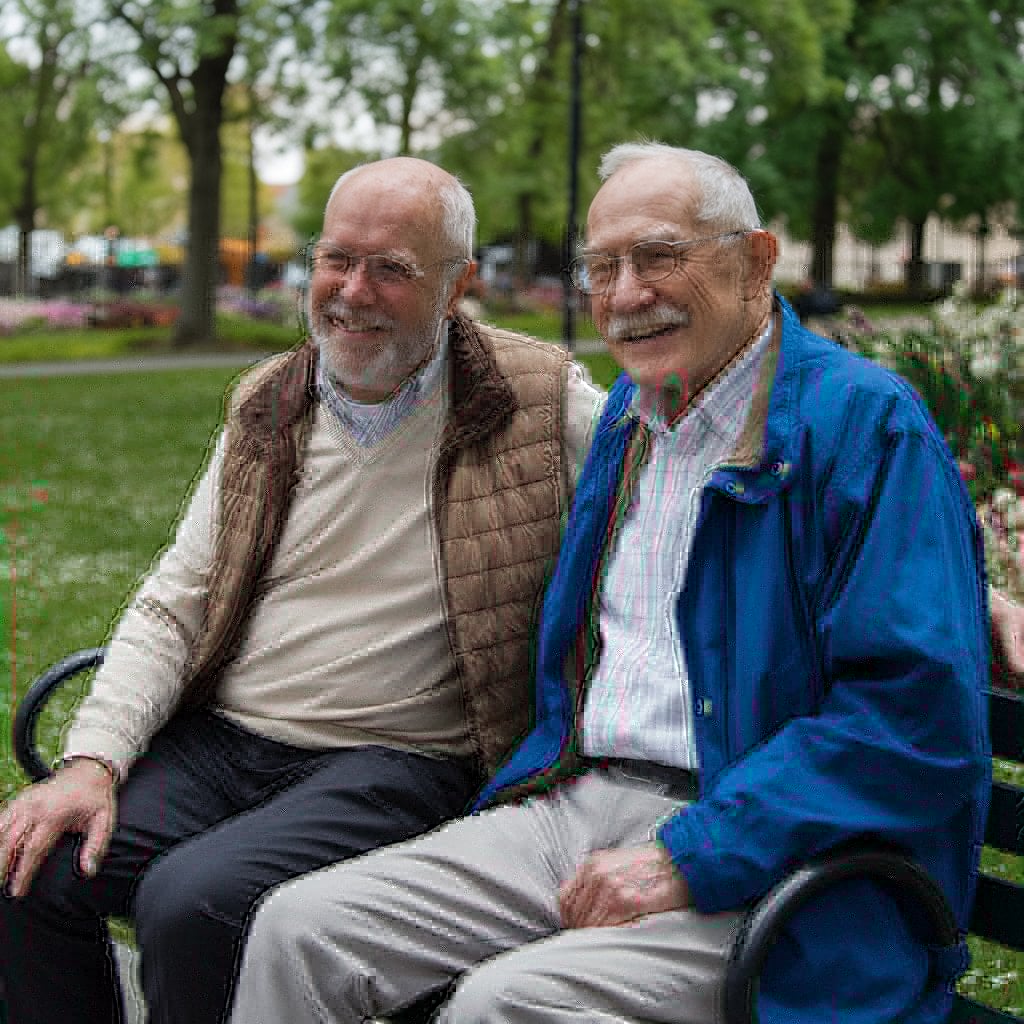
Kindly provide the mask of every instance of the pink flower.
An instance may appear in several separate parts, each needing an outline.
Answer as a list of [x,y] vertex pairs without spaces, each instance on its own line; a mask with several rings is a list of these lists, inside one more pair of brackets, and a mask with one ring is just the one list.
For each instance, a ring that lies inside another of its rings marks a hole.
[[1007,480],[1019,496],[1024,496],[1024,465],[1015,462],[1009,461],[1006,466],[1007,470]]

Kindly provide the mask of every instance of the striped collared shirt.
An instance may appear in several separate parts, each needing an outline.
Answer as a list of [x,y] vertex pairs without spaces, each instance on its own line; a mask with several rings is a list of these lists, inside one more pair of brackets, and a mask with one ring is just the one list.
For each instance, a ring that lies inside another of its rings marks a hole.
[[417,372],[405,380],[391,396],[379,403],[358,402],[348,396],[332,381],[325,368],[323,358],[318,362],[317,391],[321,402],[361,447],[371,447],[386,437],[425,399],[430,396],[441,381],[447,357],[448,322],[444,321],[440,328],[437,349],[430,361]]
[[675,611],[685,578],[703,486],[735,447],[750,409],[762,358],[771,336],[771,319],[764,331],[671,428],[657,413],[647,413],[635,399],[629,414],[645,422],[650,431],[650,453],[637,481],[614,551],[610,555],[598,607],[601,653],[588,690],[583,715],[583,750],[589,756],[629,757],[698,770],[692,704]]

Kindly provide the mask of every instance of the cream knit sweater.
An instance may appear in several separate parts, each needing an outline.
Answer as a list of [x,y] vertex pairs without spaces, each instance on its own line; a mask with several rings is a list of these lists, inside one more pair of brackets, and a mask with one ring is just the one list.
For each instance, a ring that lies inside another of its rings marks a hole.
[[[213,708],[261,735],[301,747],[324,748],[371,743],[448,755],[470,753],[459,693],[444,626],[436,531],[429,487],[448,401],[443,386],[376,445],[361,448],[322,404],[317,403],[299,481],[281,537],[246,626],[240,653],[222,674]],[[223,454],[221,437],[170,546],[142,585],[115,629],[105,662],[77,714],[65,741],[65,756],[97,756],[114,764],[122,775],[173,713],[181,691],[187,647],[183,639],[199,629],[205,578],[211,564],[219,503],[219,475]],[[563,451],[572,480],[582,462],[603,394],[585,382],[577,365],[570,368]],[[155,611],[157,604],[172,611],[177,626]]]

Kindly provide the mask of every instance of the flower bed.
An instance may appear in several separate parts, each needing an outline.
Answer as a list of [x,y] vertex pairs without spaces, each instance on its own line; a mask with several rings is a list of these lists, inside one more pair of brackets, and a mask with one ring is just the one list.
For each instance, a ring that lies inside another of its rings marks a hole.
[[[173,325],[180,314],[177,303],[155,293],[133,292],[121,297],[108,292],[97,295],[87,302],[0,298],[0,337],[42,330],[80,329],[86,327],[112,328],[165,327]],[[295,296],[280,290],[266,289],[254,296],[236,288],[225,287],[218,290],[217,302],[218,310],[232,312],[261,323],[286,324],[294,322],[296,315]]]
[[72,329],[84,327],[92,305],[61,300],[48,301],[24,300],[0,298],[0,336],[36,329]]
[[950,446],[975,504],[985,533],[987,566],[991,582],[1019,599],[1024,598],[1024,435],[1020,422],[1024,404],[1024,305],[1016,291],[1006,291],[990,306],[975,306],[961,289],[933,308],[926,322],[878,329],[857,309],[849,309],[846,320],[832,331],[836,341],[892,368],[910,382],[925,401]]

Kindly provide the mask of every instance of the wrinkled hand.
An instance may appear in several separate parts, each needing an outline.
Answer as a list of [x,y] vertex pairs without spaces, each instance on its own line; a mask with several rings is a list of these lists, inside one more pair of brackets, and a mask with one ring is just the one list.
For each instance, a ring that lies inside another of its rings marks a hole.
[[94,875],[106,851],[114,825],[114,790],[111,774],[102,762],[80,757],[57,771],[50,779],[30,786],[0,810],[0,886],[7,880],[9,895],[20,898],[27,891],[40,864],[60,837],[66,833],[79,833],[84,836],[79,863],[84,875]]
[[689,892],[685,881],[673,864],[666,850],[658,844],[652,843],[640,847],[599,851],[588,857],[578,870],[574,878],[562,885],[558,896],[563,928],[575,928],[618,925],[645,915],[684,908],[690,904]]
[[1005,597],[994,589],[991,593],[990,607],[991,615],[997,635],[1011,671],[1019,674],[1024,673],[1024,605],[1019,605]]

